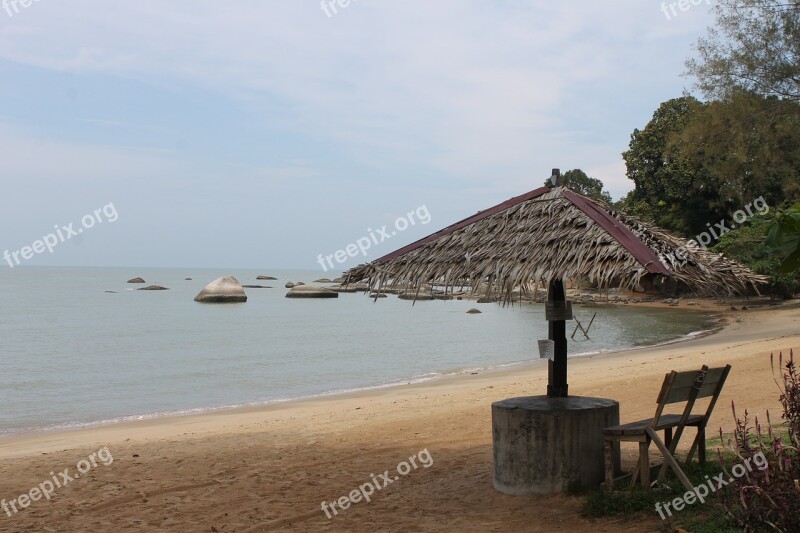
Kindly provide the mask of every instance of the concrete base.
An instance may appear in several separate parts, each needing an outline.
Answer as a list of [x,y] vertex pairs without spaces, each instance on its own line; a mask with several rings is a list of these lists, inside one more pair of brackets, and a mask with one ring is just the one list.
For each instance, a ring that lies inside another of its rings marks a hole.
[[[507,495],[518,496],[552,494],[582,488],[595,488],[604,481],[604,455],[602,429],[619,424],[619,404],[615,401],[601,398],[581,397],[550,398],[546,396],[509,398],[492,404],[492,417],[495,489]],[[619,445],[615,450],[615,464],[619,464]]]

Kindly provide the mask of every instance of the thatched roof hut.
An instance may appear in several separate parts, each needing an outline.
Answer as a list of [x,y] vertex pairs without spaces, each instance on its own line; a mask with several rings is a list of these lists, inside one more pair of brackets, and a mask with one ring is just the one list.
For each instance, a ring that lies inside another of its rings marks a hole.
[[519,196],[476,214],[374,261],[349,270],[346,275],[348,283],[366,280],[374,287],[409,286],[418,289],[429,282],[448,287],[468,285],[475,291],[484,281],[506,301],[510,301],[514,288],[540,284],[546,287],[553,281],[564,279],[586,279],[602,287],[623,287],[650,286],[672,280],[701,295],[752,294],[766,278],[721,255],[707,251],[666,231],[615,210],[610,206],[562,187],[543,187]]

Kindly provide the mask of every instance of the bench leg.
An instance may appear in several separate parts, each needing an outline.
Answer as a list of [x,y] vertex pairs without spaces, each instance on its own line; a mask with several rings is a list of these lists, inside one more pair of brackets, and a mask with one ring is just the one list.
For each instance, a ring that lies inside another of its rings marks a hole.
[[686,465],[690,462],[695,452],[698,451],[698,459],[700,464],[704,464],[706,460],[706,445],[705,426],[697,426],[697,434],[687,455],[686,460]]
[[642,487],[644,491],[648,491],[650,487],[650,481],[649,448],[649,442],[639,442],[639,471]]
[[703,465],[706,461],[706,443],[705,426],[700,427],[702,428],[698,428],[698,434],[697,438],[700,439],[699,444],[699,462]]
[[665,428],[664,431],[665,436],[664,441],[665,445],[669,448],[670,448],[672,441],[673,434],[672,429],[673,428]]
[[652,428],[647,428],[646,431],[659,450],[663,454],[664,462],[663,469],[668,465],[677,476],[687,491],[692,491],[693,487],[691,483],[679,466],[672,455],[669,449],[664,444]]
[[637,461],[636,466],[632,474],[630,483],[629,488],[629,490],[633,490],[635,488],[636,482],[639,477],[640,471],[640,465],[641,465],[640,461]]

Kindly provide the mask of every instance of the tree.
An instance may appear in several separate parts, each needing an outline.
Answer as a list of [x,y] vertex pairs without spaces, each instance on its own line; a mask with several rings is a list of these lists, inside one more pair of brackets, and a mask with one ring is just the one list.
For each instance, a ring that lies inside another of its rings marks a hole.
[[[603,189],[605,184],[600,180],[589,177],[585,172],[580,169],[573,169],[564,173],[559,180],[559,184],[568,188],[580,194],[594,198],[609,204],[613,202],[609,193]],[[546,181],[545,186],[550,185]]]
[[800,104],[786,101],[782,113],[775,112],[776,97],[764,97],[744,91],[734,91],[727,100],[702,103],[688,96],[663,102],[643,130],[634,129],[628,151],[624,152],[628,177],[634,181],[634,191],[624,200],[623,209],[665,228],[689,236],[705,231],[707,224],[730,218],[731,214],[756,198],[763,197],[769,205],[777,207],[786,202],[800,201]]
[[700,162],[688,160],[681,154],[681,146],[671,141],[683,132],[693,116],[701,110],[702,104],[693,97],[685,96],[662,103],[643,130],[635,129],[632,134],[628,150],[622,154],[627,166],[627,175],[635,184],[634,192],[626,199],[625,207],[633,213],[653,221],[658,225],[670,230],[685,234],[691,234],[694,225],[687,223],[687,218],[694,217],[709,220],[706,211],[708,190],[700,189],[693,195],[694,184],[709,182],[705,170]]
[[792,202],[800,200],[800,104],[786,101],[780,114],[776,108],[777,97],[764,97],[744,91],[735,91],[724,101],[715,101],[699,106],[687,122],[685,128],[667,140],[667,153],[678,153],[695,168],[701,167],[705,182],[684,183],[687,194],[700,194],[710,201],[710,213],[718,215],[730,214],[755,198],[764,197],[770,205],[777,206],[786,201]]
[[716,18],[716,27],[709,28],[707,37],[699,39],[695,47],[699,57],[686,61],[687,74],[697,79],[697,87],[710,99],[726,99],[738,88],[765,96],[775,96],[779,99],[800,102],[800,2],[784,0],[718,0],[713,10]]

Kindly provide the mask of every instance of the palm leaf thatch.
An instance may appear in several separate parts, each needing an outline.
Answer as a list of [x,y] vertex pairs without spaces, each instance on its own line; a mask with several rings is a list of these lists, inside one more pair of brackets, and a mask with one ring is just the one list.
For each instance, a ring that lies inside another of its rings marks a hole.
[[485,282],[487,291],[498,291],[505,302],[511,301],[513,289],[565,279],[585,279],[601,287],[653,285],[670,279],[701,295],[721,295],[757,293],[758,284],[766,282],[766,278],[719,254],[712,253],[654,226],[615,210],[609,206],[563,187],[549,188],[544,187],[514,198],[470,217],[374,261],[349,270],[345,276],[348,283],[367,280],[374,288],[403,287],[418,291],[427,284],[442,285],[446,288],[469,285],[474,292]]

